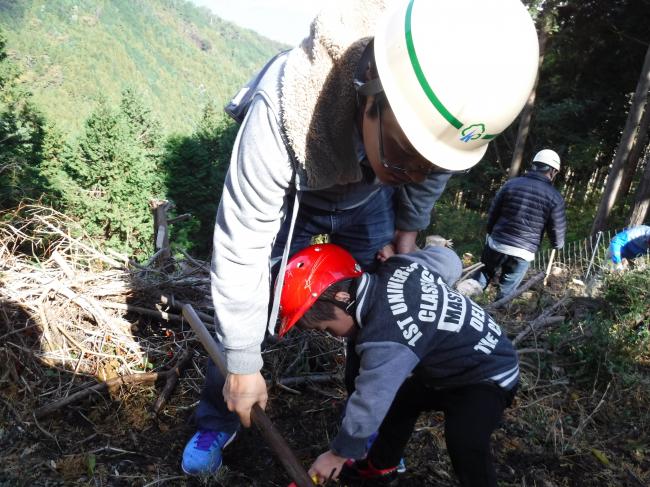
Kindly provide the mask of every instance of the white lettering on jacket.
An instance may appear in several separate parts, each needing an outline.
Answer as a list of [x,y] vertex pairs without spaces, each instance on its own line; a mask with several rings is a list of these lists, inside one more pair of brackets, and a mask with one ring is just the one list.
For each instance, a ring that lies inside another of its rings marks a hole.
[[438,329],[458,333],[463,325],[467,309],[466,301],[464,299],[460,294],[448,288],[442,294],[441,318],[437,327]]
[[435,311],[438,307],[438,289],[433,276],[429,271],[423,270],[420,280],[421,291],[420,308],[418,315],[419,320],[423,322],[434,322],[437,316]]
[[388,280],[386,290],[387,298],[392,314],[395,316],[408,312],[407,304],[404,301],[404,296],[403,292],[404,284],[412,272],[418,268],[418,263],[412,263],[411,265],[404,267],[397,268]]

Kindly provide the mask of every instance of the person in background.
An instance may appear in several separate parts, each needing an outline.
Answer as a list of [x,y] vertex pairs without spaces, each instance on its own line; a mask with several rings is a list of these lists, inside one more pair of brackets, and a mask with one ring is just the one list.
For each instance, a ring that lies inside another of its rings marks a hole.
[[523,176],[511,179],[502,186],[491,203],[488,215],[486,244],[481,257],[484,266],[474,274],[474,278],[484,290],[500,268],[499,287],[496,297],[496,301],[509,295],[517,289],[537,251],[546,232],[554,249],[560,249],[564,246],[566,227],[565,201],[552,184],[560,170],[560,158],[554,150],[545,149],[538,152],[533,158],[531,170]]
[[[331,241],[347,249],[364,269],[373,269],[386,246],[401,254],[414,250],[416,233],[429,225],[431,211],[451,174],[475,166],[486,152],[488,143],[511,124],[525,104],[537,75],[538,45],[534,23],[520,0],[439,0],[349,0],[331,2],[313,21],[309,35],[298,47],[276,57],[232,103],[247,101],[234,147],[216,219],[211,278],[217,337],[225,352],[228,374],[224,377],[209,363],[205,386],[195,416],[197,430],[183,450],[182,470],[190,475],[216,473],[222,462],[222,449],[232,441],[240,425],[250,426],[250,408],[257,403],[264,407],[268,397],[262,369],[261,347],[266,333],[273,333],[275,306],[269,307],[274,270],[290,255],[309,244],[314,235],[327,234]],[[469,55],[478,44],[489,56]],[[460,48],[448,39],[459,39],[466,48]]]
[[[518,384],[519,369],[516,351],[497,323],[478,305],[450,287],[461,275],[462,266],[459,257],[449,248],[432,246],[412,253],[400,254],[388,259],[373,273],[364,273],[350,254],[335,244],[320,244],[311,246],[295,254],[287,264],[280,304],[280,337],[295,327],[328,332],[334,336],[347,338],[361,365],[355,380],[356,388],[347,401],[341,425],[328,450],[317,458],[308,472],[320,482],[340,476],[344,485],[393,485],[397,478],[397,467],[421,411],[443,411],[445,416],[445,439],[454,470],[463,486],[496,486],[496,476],[490,452],[490,437],[501,419],[503,410],[511,404]],[[378,429],[378,435],[366,453],[367,439]]]
[[628,228],[618,233],[612,238],[609,248],[609,254],[615,270],[620,271],[624,270],[628,263],[638,257],[647,253],[650,247],[650,226],[644,225],[641,225]]

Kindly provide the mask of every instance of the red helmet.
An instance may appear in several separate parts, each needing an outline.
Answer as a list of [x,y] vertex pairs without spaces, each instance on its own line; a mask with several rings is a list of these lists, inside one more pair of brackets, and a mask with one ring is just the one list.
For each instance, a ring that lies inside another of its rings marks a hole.
[[314,303],[329,286],[339,281],[360,276],[362,272],[360,267],[350,253],[336,244],[322,244],[312,245],[303,249],[292,256],[287,263],[280,303],[280,328],[279,335],[284,336]]

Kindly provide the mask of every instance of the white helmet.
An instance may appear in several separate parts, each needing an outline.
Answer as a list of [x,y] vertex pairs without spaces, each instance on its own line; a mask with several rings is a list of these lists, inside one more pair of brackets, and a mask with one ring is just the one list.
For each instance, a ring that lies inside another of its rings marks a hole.
[[533,162],[539,162],[547,165],[559,171],[560,169],[560,158],[558,154],[554,151],[549,149],[544,149],[536,153],[533,159]]
[[391,107],[400,126],[417,151],[434,164],[448,170],[464,170],[478,163],[487,149],[488,142],[509,126],[521,110],[530,94],[537,74],[539,50],[535,26],[524,5],[518,0],[393,0],[379,22],[374,41],[375,58],[380,79]]

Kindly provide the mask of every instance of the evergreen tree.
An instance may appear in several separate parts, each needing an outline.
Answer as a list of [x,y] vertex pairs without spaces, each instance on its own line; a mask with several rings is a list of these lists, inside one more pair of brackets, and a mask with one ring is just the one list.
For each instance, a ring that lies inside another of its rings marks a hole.
[[142,103],[141,98],[134,89],[129,88],[123,91],[120,106],[121,115],[125,123],[130,138],[147,160],[143,165],[145,172],[141,181],[141,189],[147,192],[151,197],[160,195],[164,193],[164,176],[161,171],[161,162],[164,151],[164,145],[160,123],[154,116],[149,108]]
[[7,56],[5,49],[5,38],[0,31],[0,208],[15,206],[21,199],[37,196],[38,178],[37,166],[44,134],[44,121],[42,116],[32,103],[31,94],[22,87],[18,82],[19,71]]
[[66,167],[76,156],[75,150],[66,141],[63,133],[52,123],[48,123],[45,129],[45,134],[41,150],[41,157],[39,170],[40,182],[40,190],[46,202],[60,210],[65,211],[65,200],[67,194],[78,194],[79,188],[66,172]]
[[140,95],[132,88],[127,88],[122,93],[122,97],[120,105],[120,109],[125,118],[130,135],[145,149],[152,152],[152,156],[159,156],[161,148],[162,142],[161,126],[159,122],[152,114],[151,110],[142,103]]
[[204,109],[195,133],[190,137],[179,137],[170,139],[168,146],[167,168],[168,180],[167,184],[169,197],[174,203],[178,214],[189,213],[193,216],[192,220],[176,224],[173,229],[173,242],[201,256],[206,256],[210,253],[212,245],[212,229],[234,140],[238,127],[229,119],[211,102]]
[[138,254],[151,250],[152,234],[152,220],[149,207],[149,201],[160,186],[155,164],[134,134],[133,129],[123,112],[115,112],[104,101],[86,122],[86,129],[79,144],[78,157],[67,162],[65,169],[81,190],[78,194],[67,193],[67,205],[82,220],[87,231],[92,235],[104,238],[108,244],[121,251]]

